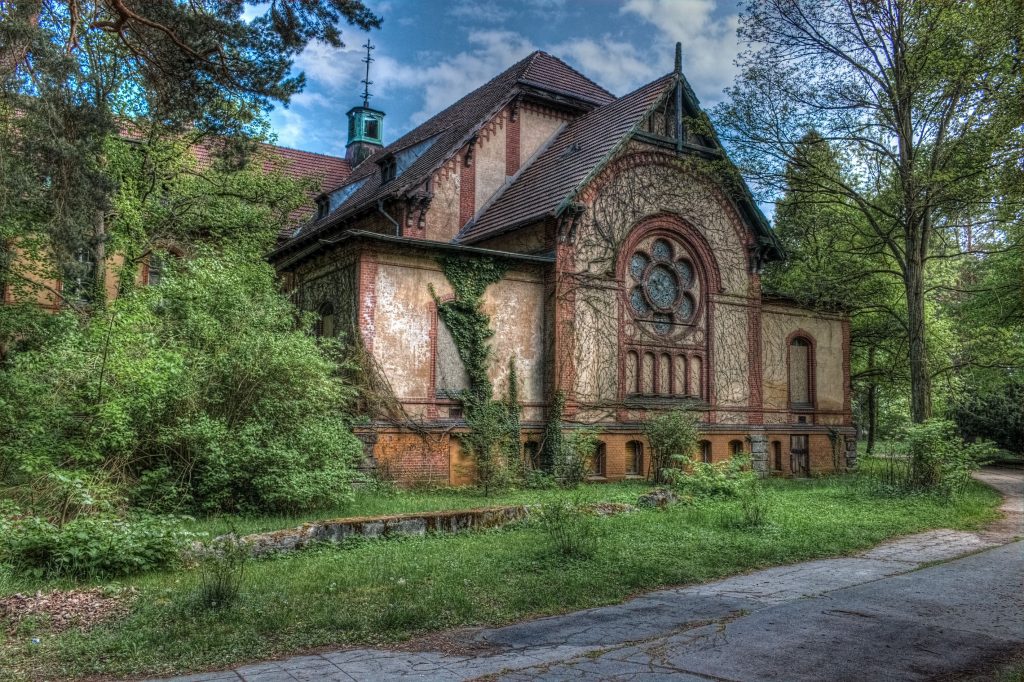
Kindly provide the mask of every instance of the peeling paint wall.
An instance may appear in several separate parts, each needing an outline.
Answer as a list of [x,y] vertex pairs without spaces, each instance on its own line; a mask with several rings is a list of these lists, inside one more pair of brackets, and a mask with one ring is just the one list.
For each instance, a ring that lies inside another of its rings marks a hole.
[[[787,339],[798,332],[805,332],[814,343],[814,386],[816,406],[819,411],[844,412],[845,395],[843,323],[840,318],[821,315],[805,309],[766,303],[762,311],[763,389],[766,421],[788,421],[788,366]],[[777,411],[773,416],[769,411]]]
[[506,178],[506,115],[503,111],[481,129],[477,142],[473,162],[476,174],[475,185],[475,210],[479,211],[484,205],[504,183]]
[[426,215],[425,239],[446,242],[452,240],[460,229],[459,221],[460,177],[458,170],[460,161],[456,158],[446,162],[434,175],[432,183],[434,195]]

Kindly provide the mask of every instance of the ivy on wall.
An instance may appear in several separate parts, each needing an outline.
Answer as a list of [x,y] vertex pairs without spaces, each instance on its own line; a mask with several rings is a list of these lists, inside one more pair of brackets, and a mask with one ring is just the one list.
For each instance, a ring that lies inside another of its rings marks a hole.
[[[491,349],[489,341],[494,333],[490,326],[490,317],[482,311],[483,296],[488,286],[499,281],[508,269],[507,261],[488,257],[445,256],[439,259],[442,270],[453,291],[452,300],[442,301],[431,287],[431,294],[437,306],[438,315],[449,331],[469,379],[469,387],[460,394],[469,431],[464,438],[464,444],[476,465],[478,482],[484,487],[485,495],[517,471],[510,465],[513,447],[518,460],[519,436],[519,412],[517,378],[514,364],[510,365],[509,391],[505,401],[495,400],[488,371]],[[502,452],[506,461],[502,462]]]

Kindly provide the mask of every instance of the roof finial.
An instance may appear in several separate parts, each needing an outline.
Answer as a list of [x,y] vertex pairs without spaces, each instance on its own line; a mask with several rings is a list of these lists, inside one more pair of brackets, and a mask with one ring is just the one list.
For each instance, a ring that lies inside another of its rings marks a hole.
[[674,73],[682,73],[682,46],[681,42],[677,42],[675,48],[675,66]]
[[367,51],[366,57],[362,60],[366,65],[366,73],[365,78],[361,81],[364,85],[363,102],[363,106],[368,108],[368,102],[370,97],[369,86],[373,84],[373,81],[369,80],[370,67],[370,63],[376,60],[371,57],[371,52],[375,47],[368,38],[367,43],[363,46]]

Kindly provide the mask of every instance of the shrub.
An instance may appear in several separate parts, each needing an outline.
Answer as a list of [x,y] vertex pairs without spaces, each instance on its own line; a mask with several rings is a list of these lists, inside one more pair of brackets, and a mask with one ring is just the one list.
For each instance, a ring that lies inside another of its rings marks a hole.
[[578,501],[558,500],[541,504],[536,515],[537,521],[547,536],[551,553],[566,558],[589,558],[595,554],[599,540],[597,518]]
[[907,458],[909,462],[907,485],[910,489],[936,492],[950,497],[960,494],[971,479],[971,472],[977,469],[985,459],[994,454],[994,447],[988,442],[964,444],[957,435],[955,423],[945,420],[933,419],[920,424],[909,425],[897,446],[897,452]]
[[37,516],[7,517],[0,528],[0,563],[10,564],[16,571],[39,577],[114,577],[167,567],[176,563],[193,534],[182,529],[179,518],[166,516],[133,515],[124,519],[107,516],[79,517],[61,527]]
[[698,421],[695,414],[677,409],[659,415],[647,421],[643,426],[650,445],[651,457],[650,471],[653,475],[656,483],[666,482],[670,476],[667,472],[674,465],[678,466],[690,460],[696,448],[698,433],[697,429]]
[[244,580],[246,566],[251,557],[250,547],[236,537],[235,533],[215,539],[207,548],[208,553],[199,564],[199,580],[196,593],[197,606],[208,609],[222,609],[230,606],[238,599]]
[[599,442],[596,431],[584,428],[573,431],[568,437],[564,438],[557,454],[554,469],[555,476],[564,487],[574,488],[584,481],[589,473],[589,464],[597,449]]
[[689,462],[685,470],[669,469],[665,471],[666,477],[673,486],[686,494],[696,497],[705,497],[720,496],[735,497],[740,495],[744,488],[756,481],[756,474],[749,468],[749,459],[745,456],[735,456],[726,461],[713,463]]
[[741,527],[753,528],[760,527],[766,524],[769,510],[769,501],[762,484],[755,476],[747,480],[746,484],[741,486],[739,492],[740,514]]
[[[90,319],[80,321],[65,313],[49,343],[13,355],[0,380],[0,484],[26,490],[43,480],[68,477],[70,494],[79,480],[126,482],[116,506],[128,502],[157,511],[195,510],[201,512],[286,512],[344,503],[350,494],[349,473],[361,455],[361,445],[349,429],[345,408],[354,392],[338,378],[343,366],[334,343],[317,341],[307,333],[311,320],[301,315],[277,289],[272,268],[239,255],[200,255],[171,267],[160,284],[124,294]],[[48,502],[41,494],[33,496],[34,514],[68,520],[79,512],[77,501],[66,515],[61,493]]]

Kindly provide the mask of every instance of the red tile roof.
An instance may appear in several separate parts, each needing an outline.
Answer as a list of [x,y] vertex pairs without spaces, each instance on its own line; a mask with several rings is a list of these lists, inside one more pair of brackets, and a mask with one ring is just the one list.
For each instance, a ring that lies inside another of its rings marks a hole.
[[[365,181],[343,205],[330,214],[303,226],[294,238],[279,248],[278,253],[330,228],[346,218],[376,204],[377,199],[401,194],[419,186],[497,112],[526,88],[533,88],[570,98],[586,110],[613,101],[613,95],[560,60],[544,52],[533,53],[383,149],[372,155],[354,168],[346,182]],[[383,185],[377,160],[434,137],[435,141],[398,179]]]
[[545,149],[522,170],[480,214],[466,225],[455,239],[461,243],[471,243],[555,213],[560,206],[580,189],[593,172],[599,169],[619,145],[673,85],[675,81],[675,74],[669,74],[589,113],[569,123]]

